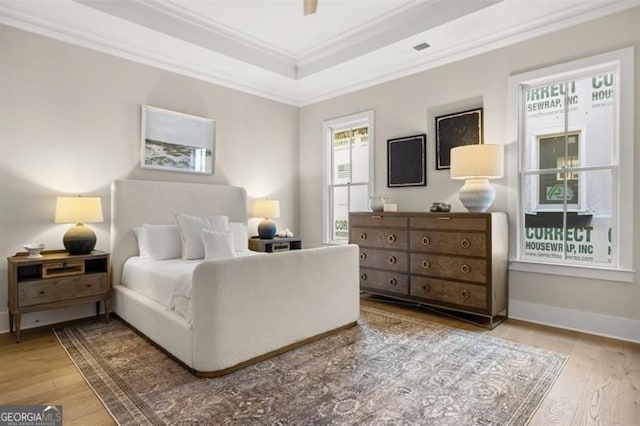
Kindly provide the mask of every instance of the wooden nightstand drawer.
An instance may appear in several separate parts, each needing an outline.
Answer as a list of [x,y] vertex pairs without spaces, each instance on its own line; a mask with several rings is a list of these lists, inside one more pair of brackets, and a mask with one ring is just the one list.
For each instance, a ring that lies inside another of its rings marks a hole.
[[408,295],[408,275],[395,272],[389,272],[362,268],[360,272],[360,287],[364,289],[368,288],[374,290],[403,295]]
[[460,255],[485,257],[487,253],[487,246],[486,235],[482,233],[443,232],[428,230],[412,230],[410,233],[410,247],[412,251],[421,252],[428,252]]
[[425,254],[412,254],[410,260],[410,273],[446,278],[483,283],[487,283],[487,266],[485,260],[444,256]]
[[378,214],[372,213],[367,215],[359,214],[352,214],[350,217],[350,226],[363,227],[361,226],[398,227],[407,227],[408,221],[408,217],[396,216],[388,216],[383,213]]
[[361,248],[359,258],[361,267],[368,267],[380,268],[395,271],[406,272],[408,268],[408,254],[404,251],[398,251],[380,250],[365,248]]
[[469,216],[457,216],[454,214],[448,216],[446,213],[432,216],[411,217],[409,227],[413,229],[443,229],[461,231],[485,231],[487,227],[487,217]]
[[72,260],[70,261],[65,261],[50,263],[44,263],[42,266],[42,278],[50,278],[74,275],[81,275],[85,273],[85,264],[84,260]]
[[486,309],[487,301],[487,291],[486,287],[482,286],[454,282],[430,278],[411,276],[410,281],[410,294],[415,297],[428,300],[443,302],[460,306],[481,309]]
[[80,275],[61,278],[24,282],[19,283],[18,288],[18,306],[22,307],[63,300],[73,299],[101,294],[106,291],[107,281],[107,273],[102,274]]
[[350,242],[366,247],[371,247],[401,250],[406,250],[408,245],[407,242],[407,233],[406,229],[387,229],[367,228],[351,227],[350,232]]

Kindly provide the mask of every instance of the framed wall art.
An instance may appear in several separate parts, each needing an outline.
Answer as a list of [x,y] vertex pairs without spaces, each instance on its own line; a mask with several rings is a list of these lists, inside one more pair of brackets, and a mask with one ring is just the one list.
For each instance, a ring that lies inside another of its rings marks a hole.
[[436,170],[450,169],[450,150],[458,146],[483,143],[483,108],[477,108],[475,109],[436,117],[435,121],[436,129]]
[[142,109],[141,138],[141,167],[151,169],[179,172],[206,174],[214,174],[215,121],[210,119],[181,113],[144,105]]
[[387,140],[387,157],[388,187],[426,186],[426,133],[417,135]]

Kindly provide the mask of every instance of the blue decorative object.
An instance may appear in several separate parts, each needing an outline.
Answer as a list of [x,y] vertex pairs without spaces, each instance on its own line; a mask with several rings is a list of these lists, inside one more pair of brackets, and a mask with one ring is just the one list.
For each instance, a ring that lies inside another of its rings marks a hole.
[[264,219],[259,223],[258,228],[258,232],[260,239],[271,239],[275,238],[276,232],[276,225],[272,221],[268,219]]

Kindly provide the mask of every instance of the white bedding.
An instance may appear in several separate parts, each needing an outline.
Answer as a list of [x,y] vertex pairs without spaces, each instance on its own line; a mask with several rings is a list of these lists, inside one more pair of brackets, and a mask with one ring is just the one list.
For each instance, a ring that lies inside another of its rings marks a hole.
[[[135,256],[129,258],[124,264],[121,283],[126,287],[148,298],[161,305],[166,309],[174,312],[185,319],[191,325],[192,323],[192,303],[191,296],[193,271],[204,259],[192,260],[184,260],[180,258],[164,260],[156,260]],[[246,250],[244,251],[236,251],[236,256],[241,257],[259,255],[265,255],[263,253]]]

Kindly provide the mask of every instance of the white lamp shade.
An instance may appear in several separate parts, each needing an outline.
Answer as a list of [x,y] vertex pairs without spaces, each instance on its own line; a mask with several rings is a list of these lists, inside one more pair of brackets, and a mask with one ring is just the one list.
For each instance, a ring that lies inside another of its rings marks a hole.
[[258,200],[254,201],[253,208],[253,216],[255,217],[270,218],[268,219],[276,218],[280,218],[280,208],[278,200],[266,200]]
[[54,223],[95,223],[104,222],[101,202],[101,198],[97,197],[57,197]]
[[502,145],[480,144],[474,144],[472,145],[465,145],[453,148],[450,152],[450,178],[455,179],[482,178],[492,179],[503,177],[504,161],[504,148]]

